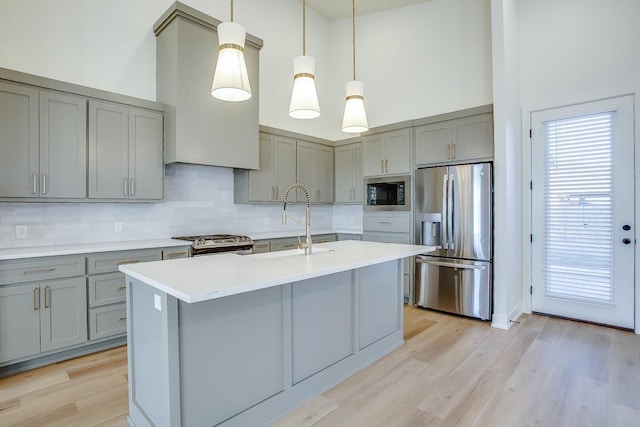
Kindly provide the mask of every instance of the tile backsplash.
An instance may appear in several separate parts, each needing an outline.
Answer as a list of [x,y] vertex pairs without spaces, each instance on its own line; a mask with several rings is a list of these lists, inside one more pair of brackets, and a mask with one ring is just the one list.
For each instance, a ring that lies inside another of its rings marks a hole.
[[[148,204],[116,203],[0,203],[0,248],[113,241],[164,238],[173,236],[218,233],[251,234],[299,231],[304,228],[290,220],[286,227],[281,224],[282,205],[263,205],[233,204],[233,170],[229,168],[180,164],[166,165],[165,176],[165,200],[161,203]],[[336,229],[342,231],[357,231],[362,229],[362,207],[351,205],[312,205],[312,230]],[[304,206],[288,205],[287,211],[294,216],[304,219]],[[16,225],[25,225],[27,237],[18,239],[16,233]],[[120,222],[123,231],[115,231]]]

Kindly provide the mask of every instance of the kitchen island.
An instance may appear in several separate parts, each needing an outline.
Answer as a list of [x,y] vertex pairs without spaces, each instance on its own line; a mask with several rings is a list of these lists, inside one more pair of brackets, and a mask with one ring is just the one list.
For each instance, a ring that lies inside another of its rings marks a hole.
[[129,373],[129,423],[134,426],[258,426],[272,421],[291,408],[331,387],[392,351],[403,343],[402,296],[403,258],[429,251],[431,247],[356,241],[342,241],[314,245],[312,256],[296,250],[243,256],[231,254],[120,266],[120,270],[127,275],[127,298]]

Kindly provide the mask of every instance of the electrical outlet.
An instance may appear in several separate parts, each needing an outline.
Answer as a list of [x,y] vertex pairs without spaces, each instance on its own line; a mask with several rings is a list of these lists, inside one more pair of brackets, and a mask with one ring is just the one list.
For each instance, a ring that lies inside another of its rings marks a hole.
[[24,239],[28,238],[28,229],[27,225],[17,225],[16,228],[15,232],[17,240],[18,239]]
[[117,233],[119,233],[123,231],[123,222],[121,221],[115,221],[114,224],[114,231]]

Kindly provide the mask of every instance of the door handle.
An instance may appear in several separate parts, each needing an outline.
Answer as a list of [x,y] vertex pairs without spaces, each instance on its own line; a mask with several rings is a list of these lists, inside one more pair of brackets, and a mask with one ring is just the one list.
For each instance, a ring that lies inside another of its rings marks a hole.
[[382,159],[381,162],[381,172],[384,173],[384,159]]
[[47,175],[48,174],[44,173],[42,175],[42,194],[45,195],[47,191]]
[[45,286],[44,291],[44,308],[47,309],[50,307],[50,290],[49,286]]
[[449,241],[449,249],[455,249],[454,244],[454,199],[454,176],[449,174],[448,202],[448,217],[447,221]]
[[130,195],[132,198],[135,194],[135,178],[130,178],[129,183],[130,181]]
[[385,159],[385,172],[388,173],[388,159]]
[[37,175],[38,174],[34,173],[32,175],[33,190],[33,194],[37,194]]
[[452,158],[455,159],[456,157],[456,144],[454,144],[456,143],[452,144]]
[[33,311],[38,311],[39,309],[39,290],[37,287],[33,289]]
[[627,245],[631,243],[631,239],[627,238],[623,238],[622,241],[623,244]]
[[451,159],[451,145],[449,144],[447,144],[447,159]]
[[421,264],[426,264],[446,267],[453,268],[471,270],[486,270],[486,265],[461,264],[441,261],[435,261],[423,258],[416,258],[416,263]]
[[448,176],[446,173],[443,177],[442,192],[442,206],[441,221],[440,246],[445,249],[448,249],[448,239],[447,230],[448,232],[447,199],[448,201],[447,194],[448,186],[447,184],[448,180]]
[[128,197],[128,180],[127,178],[123,178],[123,188],[124,188],[123,192],[125,197]]

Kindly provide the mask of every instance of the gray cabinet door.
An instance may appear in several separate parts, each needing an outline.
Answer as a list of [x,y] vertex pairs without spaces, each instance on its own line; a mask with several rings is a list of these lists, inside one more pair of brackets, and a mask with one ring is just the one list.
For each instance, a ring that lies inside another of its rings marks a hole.
[[415,128],[415,139],[416,143],[415,154],[417,165],[434,164],[450,161],[452,152],[451,139],[451,124],[448,122],[439,122],[437,123],[423,125]]
[[391,174],[410,173],[411,169],[411,154],[411,128],[407,128],[386,133],[385,138],[385,174]]
[[400,290],[398,286],[399,276],[398,261],[391,261],[386,263],[365,267],[359,270],[359,299],[360,303],[359,320],[359,348],[362,349],[384,337],[400,328],[401,317]]
[[43,352],[82,343],[87,341],[87,322],[86,281],[84,277],[41,283],[40,288],[40,294],[41,328],[40,332],[41,342],[41,351]]
[[40,353],[40,337],[39,288],[37,284],[25,284],[14,286],[0,286],[0,363]]
[[365,138],[363,142],[363,170],[364,176],[376,176],[384,174],[384,162],[385,156],[384,137],[381,133],[377,135],[373,135]]
[[38,185],[38,91],[29,87],[0,82],[0,153],[0,197],[37,197]]
[[84,98],[51,92],[40,91],[40,162],[39,166],[40,196],[50,198],[87,198],[87,136],[86,132],[87,114],[87,100]]
[[353,202],[354,186],[353,178],[354,174],[353,168],[354,162],[354,153],[353,146],[349,145],[336,147],[335,152],[335,202],[338,203]]
[[362,203],[364,195],[363,172],[363,150],[362,143],[356,143],[353,148],[353,159],[354,163],[353,172],[353,178],[354,182],[353,186],[354,192],[354,196],[353,201]]
[[493,115],[490,113],[462,118],[455,120],[452,125],[454,145],[454,160],[469,160],[493,158]]
[[259,165],[260,169],[249,171],[249,201],[272,201],[276,199],[274,179],[275,172],[274,168],[275,144],[275,136],[261,133],[259,140]]
[[128,107],[118,104],[95,101],[89,101],[89,198],[112,199],[127,198],[129,193],[128,170],[129,158],[128,145]]
[[283,201],[285,192],[289,186],[296,182],[296,140],[286,137],[276,136],[274,140],[275,148],[274,164],[275,178],[274,182],[275,188],[276,201]]
[[[296,162],[296,181],[304,185],[308,189],[311,201],[316,202],[317,196],[314,179],[315,175],[314,170],[315,167],[314,162],[315,148],[313,143],[305,141],[297,141]],[[305,202],[306,200],[303,191],[299,189],[295,189],[295,194],[290,194],[289,200],[296,200],[300,202]],[[295,197],[290,197],[295,195]]]
[[163,139],[163,114],[155,111],[130,108],[128,120],[129,130],[129,195],[130,199],[151,200],[159,200],[163,198],[163,188],[164,168],[162,139]]
[[314,152],[314,166],[313,170],[314,176],[314,188],[313,201],[324,203],[334,203],[334,148],[320,144],[316,144]]

